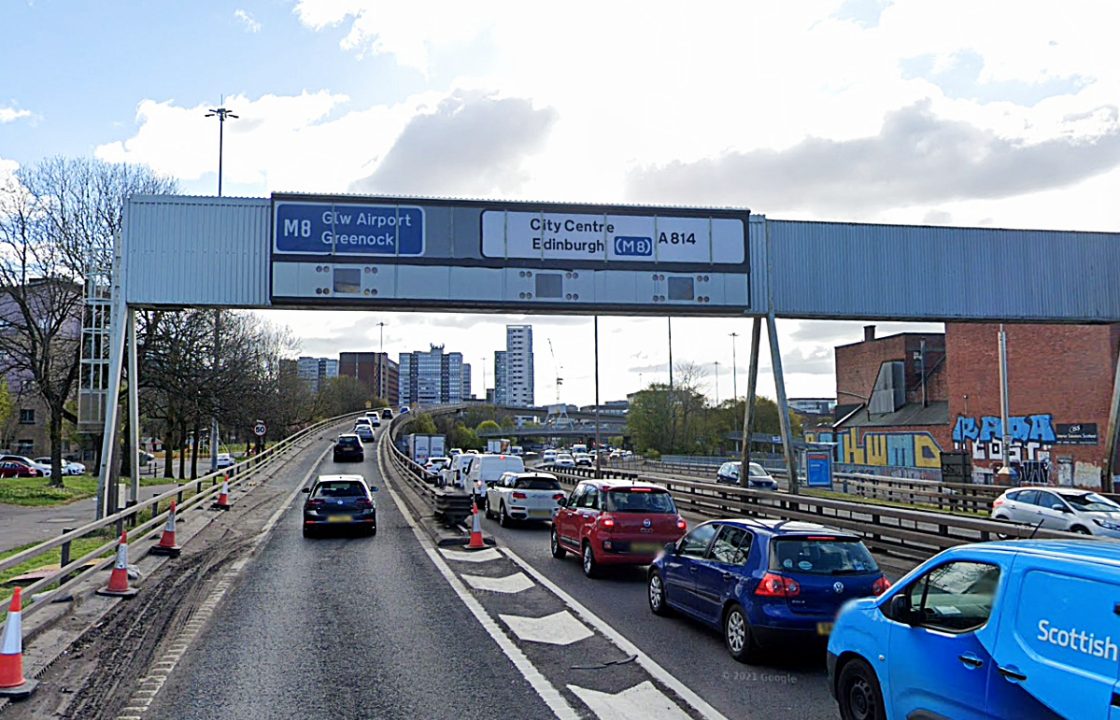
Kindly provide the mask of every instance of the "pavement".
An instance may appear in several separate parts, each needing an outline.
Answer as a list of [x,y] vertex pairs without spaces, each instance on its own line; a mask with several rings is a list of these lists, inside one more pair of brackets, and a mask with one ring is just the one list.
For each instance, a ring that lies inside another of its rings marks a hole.
[[[91,497],[63,505],[36,507],[0,504],[0,551],[50,539],[60,534],[67,528],[72,529],[93,521],[95,517],[96,498]],[[140,487],[140,500],[144,501],[175,487],[175,483],[163,485]],[[122,498],[127,498],[127,487],[122,484]]]

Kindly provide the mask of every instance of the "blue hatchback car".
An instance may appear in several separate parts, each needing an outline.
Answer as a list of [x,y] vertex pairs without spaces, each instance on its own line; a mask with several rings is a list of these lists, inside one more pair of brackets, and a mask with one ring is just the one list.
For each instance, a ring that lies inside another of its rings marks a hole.
[[890,584],[859,537],[811,523],[741,518],[705,522],[669,546],[651,564],[648,574],[648,602],[653,613],[664,616],[673,610],[722,631],[729,654],[738,661],[756,663],[767,648],[793,640],[825,639],[841,606],[851,599],[876,595],[888,589]]

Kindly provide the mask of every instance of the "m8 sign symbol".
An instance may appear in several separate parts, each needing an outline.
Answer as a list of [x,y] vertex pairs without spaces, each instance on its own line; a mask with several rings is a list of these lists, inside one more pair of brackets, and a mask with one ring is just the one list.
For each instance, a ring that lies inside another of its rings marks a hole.
[[653,255],[653,245],[652,238],[640,236],[616,236],[614,240],[614,246],[615,256],[649,257]]

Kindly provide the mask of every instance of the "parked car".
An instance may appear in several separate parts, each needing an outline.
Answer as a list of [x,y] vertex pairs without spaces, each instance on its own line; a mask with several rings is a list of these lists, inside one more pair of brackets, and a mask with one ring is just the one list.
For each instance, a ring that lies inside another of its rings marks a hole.
[[585,576],[596,577],[603,565],[648,565],[668,542],[674,542],[684,534],[687,524],[680,515],[670,494],[665,488],[651,483],[595,479],[581,482],[561,504],[554,518],[550,540],[553,558],[563,558],[568,551],[580,557]]
[[0,460],[0,478],[31,477],[44,477],[45,475],[36,467],[14,460]]
[[308,495],[303,508],[303,536],[308,537],[327,528],[344,528],[359,529],[373,536],[377,531],[376,506],[371,493],[377,491],[376,487],[371,488],[361,475],[339,475],[320,475],[312,486],[303,488]]
[[991,515],[993,519],[1027,525],[1093,535],[1120,538],[1120,504],[1095,492],[1072,488],[1044,487],[1021,487],[1007,490],[993,501]]
[[[77,462],[69,461],[64,459],[62,462],[62,475],[67,476],[77,476],[85,474],[86,468],[84,464]],[[40,457],[34,459],[34,463],[38,467],[50,468],[52,462],[50,457]],[[144,458],[141,458],[142,463]]]
[[351,433],[339,435],[334,445],[333,452],[333,460],[336,462],[347,460],[360,461],[364,460],[364,452],[361,440],[358,435]]
[[810,523],[754,519],[730,519],[705,522],[671,545],[652,562],[648,575],[648,600],[651,611],[662,616],[674,611],[723,632],[726,649],[736,661],[758,662],[767,650],[794,642],[819,641],[830,633],[835,615],[848,600],[883,593],[890,584],[859,537]]
[[46,477],[50,477],[52,469],[50,463],[44,465],[37,462],[28,457],[24,456],[10,454],[0,455],[0,462],[11,461],[22,463],[28,466],[36,469],[40,472],[40,476]]
[[852,602],[838,617],[827,649],[829,685],[844,718],[1032,718],[1115,718],[1117,667],[1120,645],[1116,609],[1120,593],[1120,544],[1086,540],[1021,540],[964,545],[951,548],[918,565],[882,597]]
[[539,472],[504,472],[497,482],[487,488],[486,503],[486,516],[491,519],[496,517],[502,527],[507,527],[513,520],[524,521],[534,520],[541,521],[551,520],[561,501],[567,497],[555,475]]
[[[758,463],[751,462],[748,466],[748,488],[778,491],[778,485],[775,479]],[[739,485],[740,479],[741,462],[724,462],[717,471],[717,482],[726,484]]]
[[235,458],[229,453],[219,453],[216,460],[216,467],[219,469],[223,469],[231,467],[236,464]]
[[354,426],[354,432],[363,442],[370,443],[374,442],[376,438],[373,428],[367,423],[363,424],[359,424]]

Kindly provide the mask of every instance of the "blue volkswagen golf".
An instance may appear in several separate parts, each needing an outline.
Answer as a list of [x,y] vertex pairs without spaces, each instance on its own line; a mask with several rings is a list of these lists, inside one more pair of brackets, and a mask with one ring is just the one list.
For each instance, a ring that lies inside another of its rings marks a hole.
[[650,566],[648,574],[648,600],[651,611],[661,616],[676,611],[722,632],[730,656],[741,662],[758,662],[767,648],[786,644],[789,640],[826,639],[841,605],[853,598],[877,595],[887,590],[890,584],[859,537],[810,523],[741,518],[710,521],[700,525],[675,543],[668,544]]

